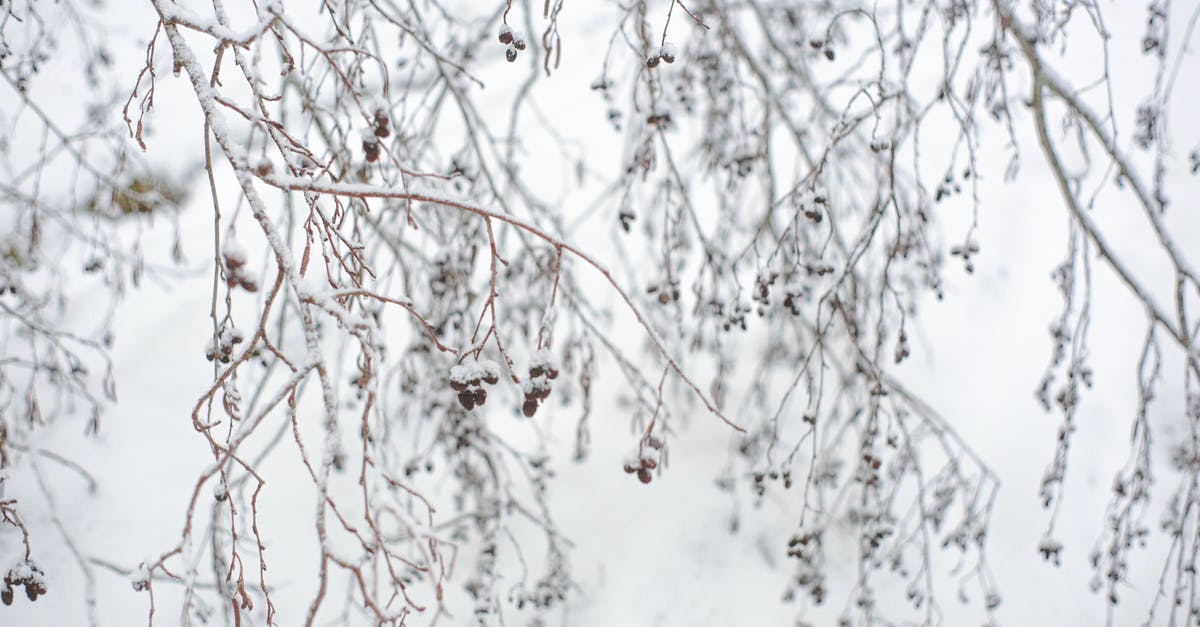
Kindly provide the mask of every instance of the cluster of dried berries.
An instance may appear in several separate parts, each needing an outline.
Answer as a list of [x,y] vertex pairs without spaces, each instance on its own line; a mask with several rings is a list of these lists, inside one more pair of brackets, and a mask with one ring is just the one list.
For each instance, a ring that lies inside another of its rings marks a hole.
[[1038,551],[1046,561],[1052,561],[1057,565],[1061,565],[1061,554],[1063,547],[1062,543],[1056,539],[1046,536],[1039,542]]
[[390,117],[385,109],[380,107],[375,109],[371,122],[373,126],[368,130],[362,131],[362,146],[366,161],[370,163],[376,162],[380,158],[382,147],[380,140],[390,136]]
[[671,126],[672,119],[670,112],[654,112],[648,115],[646,119],[647,125],[668,128]]
[[427,458],[422,464],[417,460],[411,460],[405,464],[403,472],[406,478],[412,478],[418,471],[422,470],[427,473],[432,473],[435,467],[433,461]]
[[730,303],[728,307],[718,301],[714,301],[710,303],[716,316],[724,319],[720,323],[723,331],[728,332],[734,329],[747,330],[746,316],[751,310],[750,306],[744,303],[734,302]]
[[895,363],[899,364],[905,359],[910,356],[910,350],[906,334],[903,329],[899,333],[894,355]]
[[[782,307],[787,310],[793,315],[799,315],[801,302],[811,302],[812,289],[793,268],[783,277],[782,294],[783,292]],[[760,316],[764,316],[771,305],[771,299],[772,293],[778,294],[779,290],[775,288],[777,281],[781,278],[778,272],[773,271],[766,273],[759,273],[756,278],[754,292],[751,297],[758,305],[757,311]],[[805,269],[809,276],[824,274],[825,266],[806,264]],[[833,271],[830,265],[828,271]]]
[[381,152],[381,146],[379,140],[374,134],[364,133],[362,144],[365,158],[368,163],[374,163],[379,159]]
[[532,417],[536,412],[541,401],[547,399],[551,391],[551,385],[550,381],[558,377],[559,372],[554,364],[553,357],[548,349],[543,348],[534,353],[530,360],[529,376],[524,385],[524,401],[522,407],[523,414],[527,417]]
[[765,492],[767,480],[775,481],[782,480],[784,489],[790,489],[793,484],[791,476],[790,470],[785,469],[781,471],[774,470],[762,471],[755,471],[752,476],[753,480],[753,489],[758,496],[762,496]]
[[815,194],[812,199],[814,205],[805,209],[804,214],[806,218],[816,223],[820,223],[823,218],[823,213],[821,209],[826,206],[827,200],[823,194]]
[[732,157],[730,161],[726,162],[722,165],[722,169],[733,173],[740,178],[744,178],[752,174],[755,162],[760,158],[760,154],[753,152],[745,152]]
[[973,273],[974,269],[974,265],[971,259],[973,255],[979,252],[979,248],[978,244],[972,241],[968,241],[967,243],[961,246],[952,246],[949,251],[952,256],[961,257],[964,263],[964,269],[969,274]]
[[382,107],[377,107],[374,112],[372,122],[374,136],[382,139],[389,137],[391,133],[390,128],[390,118],[388,112]]
[[145,563],[141,563],[138,568],[131,575],[131,584],[134,590],[138,592],[147,591],[150,587],[150,572]]
[[855,476],[855,480],[871,487],[879,486],[881,477],[880,472],[882,464],[882,459],[873,451],[868,449],[863,451],[857,475]]
[[[935,202],[939,203],[944,199],[956,194],[962,193],[962,185],[956,181],[953,173],[948,173],[935,191]],[[966,169],[963,173],[963,179],[970,177],[970,169]]]
[[636,219],[636,215],[631,208],[625,207],[620,210],[618,217],[620,225],[624,232],[629,233],[632,223]]
[[[813,602],[818,605],[822,605],[826,594],[824,586],[825,579],[821,557],[821,550],[822,540],[820,531],[792,535],[788,543],[787,555],[798,560],[799,564],[794,580],[795,589],[807,590]],[[785,600],[791,601],[794,597],[795,590],[790,587],[785,596]]]
[[821,39],[812,39],[809,43],[814,50],[823,50],[824,57],[828,60],[833,61],[836,56],[832,48],[828,45],[826,41]]
[[664,305],[674,301],[678,301],[680,297],[680,291],[679,287],[680,281],[677,276],[671,276],[663,283],[648,286],[646,290],[647,294],[657,294],[657,298],[659,303]]
[[523,609],[527,604],[540,609],[544,609],[552,607],[557,603],[564,601],[568,592],[568,585],[561,572],[551,574],[537,582],[533,590],[518,590],[513,595],[518,609]]
[[526,44],[522,33],[514,31],[511,27],[506,24],[501,27],[498,37],[500,43],[507,46],[505,54],[508,62],[515,62],[519,51],[525,50]]
[[246,273],[247,256],[244,250],[234,240],[229,240],[223,245],[222,252],[226,280],[230,288],[243,287],[247,292],[255,293],[258,289],[257,281]]
[[486,360],[471,360],[458,364],[451,368],[449,378],[449,386],[458,393],[458,400],[463,407],[470,412],[474,407],[484,405],[487,398],[487,393],[482,384],[494,385],[499,381],[500,371],[498,366],[494,361]]
[[658,66],[660,62],[672,63],[676,60],[677,54],[677,50],[674,44],[667,42],[646,58],[646,66],[649,68],[654,68]]
[[758,273],[755,280],[755,289],[752,295],[752,299],[760,304],[759,314],[763,316],[763,308],[769,305],[770,299],[770,288],[780,276],[778,272],[772,271],[768,273]]
[[642,483],[647,484],[651,482],[653,477],[651,471],[658,467],[664,444],[662,439],[653,435],[647,435],[640,443],[637,451],[626,460],[623,467],[624,471],[629,474],[635,474]]
[[217,358],[223,363],[230,363],[234,345],[241,343],[244,339],[244,335],[242,331],[232,326],[223,326],[220,330],[218,337],[219,345],[214,345],[214,338],[209,338],[206,348],[205,356],[208,361],[212,361]]
[[802,300],[811,302],[811,288],[797,281],[789,281],[785,287],[783,306],[794,316],[800,314],[799,300]]
[[23,560],[9,570],[4,579],[4,588],[0,593],[0,600],[6,605],[11,605],[14,598],[14,588],[23,586],[26,594],[30,601],[36,601],[39,595],[47,594],[43,571],[32,562],[28,560]]

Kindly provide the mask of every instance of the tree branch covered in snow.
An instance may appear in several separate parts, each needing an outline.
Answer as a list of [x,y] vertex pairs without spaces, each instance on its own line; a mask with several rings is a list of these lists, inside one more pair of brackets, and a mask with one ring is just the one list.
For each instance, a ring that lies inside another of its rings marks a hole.
[[[1037,550],[1054,563],[1081,540],[1055,533],[1082,396],[1091,385],[1092,270],[1111,273],[1146,316],[1128,463],[1119,471],[1092,561],[1112,621],[1153,505],[1166,511],[1160,530],[1169,546],[1150,620],[1200,615],[1194,561],[1200,553],[1200,278],[1173,212],[1190,198],[1200,157],[1168,130],[1174,89],[1187,72],[1197,14],[1152,0],[1142,41],[1113,39],[1098,1],[930,0],[897,3],[638,0],[626,3],[399,0],[252,2],[149,0],[130,24],[141,40],[136,68],[113,64],[107,9],[64,2],[0,5],[0,125],[0,212],[0,559],[14,559],[4,593],[50,594],[38,554],[63,540],[88,581],[121,573],[145,596],[149,623],[301,624],[493,624],[555,612],[580,592],[550,495],[573,487],[554,478],[561,463],[590,463],[592,432],[629,422],[628,457],[611,468],[634,491],[671,474],[670,458],[709,455],[684,443],[686,429],[719,426],[730,444],[704,480],[756,509],[778,495],[796,521],[771,550],[795,561],[779,590],[804,620],[865,624],[941,623],[946,603],[968,602],[989,622],[1003,599],[986,551],[1000,479],[960,430],[966,416],[944,415],[904,384],[923,307],[946,296],[946,272],[972,274],[988,249],[981,216],[1003,210],[981,194],[980,181],[1047,165],[1060,197],[1046,200],[1047,219],[1069,223],[1066,260],[1052,272],[1064,304],[1051,329],[1052,357],[1036,397],[1063,420],[1041,490],[1049,527]],[[201,281],[210,289],[205,335],[180,362],[207,358],[212,372],[186,418],[206,453],[203,469],[189,479],[177,538],[148,557],[116,561],[75,542],[40,468],[52,461],[95,482],[83,466],[41,446],[41,426],[83,415],[94,434],[123,383],[113,373],[111,320],[128,283]],[[1148,54],[1158,71],[1132,122],[1115,106],[1110,54]],[[311,545],[281,545],[267,504],[283,483],[313,503],[284,526],[304,528]],[[1129,227],[1100,214],[1114,205],[1139,222],[1158,260],[1122,244]],[[52,103],[46,67],[71,69],[89,90]],[[147,258],[143,227],[176,224],[170,259]],[[34,476],[47,503],[36,517],[4,485]],[[182,242],[178,223],[185,212],[205,212],[209,240]],[[313,553],[311,573],[269,569],[276,551]],[[1168,362],[1181,378],[1168,388],[1185,415],[1153,411]],[[1056,68],[1081,52],[1104,58],[1094,76],[1065,75]],[[1187,433],[1160,462],[1151,438],[1163,423]],[[169,126],[186,129],[198,143],[169,166]],[[1173,492],[1153,485],[1168,469],[1180,478]],[[572,420],[569,446],[554,430]],[[183,249],[204,255],[198,271]]]

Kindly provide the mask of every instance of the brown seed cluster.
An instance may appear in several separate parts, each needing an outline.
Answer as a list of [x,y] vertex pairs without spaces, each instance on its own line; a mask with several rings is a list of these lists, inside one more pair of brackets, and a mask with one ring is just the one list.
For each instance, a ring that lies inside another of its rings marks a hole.
[[636,219],[636,215],[631,208],[627,207],[620,210],[618,217],[620,225],[624,232],[628,233],[634,220]]
[[43,571],[31,561],[23,560],[9,570],[4,579],[4,588],[0,593],[0,600],[6,605],[11,605],[14,598],[14,587],[24,587],[26,595],[30,601],[36,601],[39,596],[47,593]]
[[541,402],[547,399],[551,391],[551,381],[559,376],[559,372],[554,363],[553,357],[548,349],[543,348],[534,353],[530,360],[529,376],[524,385],[524,399],[522,407],[523,416],[531,417],[535,414]]
[[963,261],[965,271],[969,274],[974,273],[974,264],[971,258],[979,252],[979,248],[978,244],[972,241],[968,241],[967,243],[961,246],[952,246],[949,251],[952,257],[960,257]]
[[661,61],[669,64],[674,63],[677,57],[677,49],[674,44],[667,42],[660,47],[647,57],[646,62],[646,67],[651,69],[657,67]]
[[506,45],[505,55],[508,62],[515,62],[518,55],[518,51],[522,51],[526,49],[526,43],[522,33],[515,31],[505,23],[499,31],[498,39],[500,43]]
[[823,50],[823,54],[827,60],[832,61],[836,59],[836,54],[827,41],[822,39],[812,39],[809,43],[814,50]]
[[625,461],[623,468],[627,474],[636,474],[639,480],[644,484],[650,483],[653,478],[652,471],[658,468],[664,444],[662,439],[654,435],[647,435],[640,443],[636,452]]
[[378,137],[373,134],[363,136],[362,145],[366,162],[373,163],[379,159],[381,152],[381,146]]
[[374,112],[372,121],[373,125],[373,134],[380,139],[389,137],[391,133],[390,128],[390,117],[387,111],[382,107],[377,107]]
[[[797,571],[794,577],[794,586],[800,590],[806,590],[815,604],[819,605],[823,604],[827,592],[824,587],[825,577],[823,573],[822,554],[822,534],[820,530],[794,534],[788,542],[787,555],[799,561]],[[794,599],[795,589],[789,588],[784,600],[790,600]]]
[[474,407],[484,405],[487,399],[487,393],[482,384],[494,385],[499,381],[500,371],[496,362],[486,360],[471,360],[458,364],[451,368],[449,379],[449,386],[458,393],[457,397],[461,405],[470,412]]
[[243,332],[235,327],[229,326],[223,326],[220,330],[218,337],[219,345],[214,345],[214,340],[210,337],[207,344],[205,356],[208,361],[212,361],[217,358],[223,363],[230,363],[234,346],[244,341],[244,336]]
[[371,129],[361,131],[362,137],[362,146],[365,158],[368,163],[374,163],[380,158],[382,150],[381,140],[391,135],[390,124],[390,117],[386,109],[382,106],[377,106],[374,110],[370,121]]
[[672,276],[661,283],[648,286],[645,291],[649,294],[657,294],[657,299],[659,303],[665,305],[679,300],[680,296],[680,291],[679,287],[680,283],[679,277]]
[[147,591],[150,587],[150,578],[151,580],[150,570],[145,563],[141,563],[138,568],[131,576],[131,584],[134,590],[138,592]]
[[222,250],[222,255],[225,268],[225,277],[230,288],[240,287],[251,293],[258,292],[258,282],[247,274],[247,258],[244,250],[232,240],[225,243]]
[[910,350],[906,334],[902,329],[899,333],[894,355],[895,363],[899,364],[910,355]]

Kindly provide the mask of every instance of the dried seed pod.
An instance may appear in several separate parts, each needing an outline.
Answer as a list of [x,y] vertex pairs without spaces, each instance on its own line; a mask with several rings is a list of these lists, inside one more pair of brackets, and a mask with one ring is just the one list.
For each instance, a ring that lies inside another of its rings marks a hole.
[[517,55],[517,51],[514,47],[510,45],[506,50],[506,58],[508,62],[515,62]]
[[640,481],[644,484],[649,484],[652,480],[652,475],[650,471],[645,468],[640,468],[637,472],[637,476]]
[[626,462],[623,466],[623,470],[628,474],[632,474],[638,472],[641,468],[639,464],[629,463],[631,462]]
[[649,469],[653,469],[657,468],[657,462],[651,457],[647,456],[640,459],[640,465],[644,468]]
[[522,408],[522,412],[525,417],[532,417],[536,412],[538,408],[538,400],[531,396],[527,396],[524,401]]
[[484,405],[486,401],[487,397],[487,391],[481,388],[476,388],[473,392],[473,396],[475,405],[480,406]]
[[667,42],[660,47],[659,54],[662,60],[669,64],[675,62],[677,55],[677,50],[674,44],[670,42]]
[[371,136],[363,139],[362,147],[367,161],[372,163],[378,160],[380,153],[380,147],[377,138]]
[[513,41],[513,31],[509,25],[505,24],[500,29],[498,37],[500,43],[505,44],[511,44]]
[[6,587],[3,591],[0,591],[0,599],[6,606],[12,604],[13,600],[13,591],[10,585]]
[[655,54],[648,57],[645,63],[647,68],[654,68],[658,66],[662,57],[658,54]]
[[522,51],[526,49],[526,43],[521,33],[518,32],[513,34],[513,40],[512,44],[515,49],[519,51]]
[[658,450],[662,449],[664,444],[662,440],[658,437],[653,435],[649,435],[646,439],[646,445],[654,449]]
[[460,403],[465,409],[469,411],[473,409],[475,405],[474,395],[470,390],[465,390],[458,393],[457,397]]
[[618,215],[619,220],[622,228],[625,232],[629,232],[632,221],[637,217],[629,209],[623,209]]

